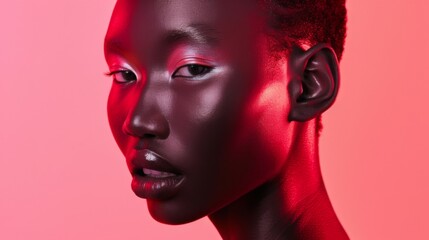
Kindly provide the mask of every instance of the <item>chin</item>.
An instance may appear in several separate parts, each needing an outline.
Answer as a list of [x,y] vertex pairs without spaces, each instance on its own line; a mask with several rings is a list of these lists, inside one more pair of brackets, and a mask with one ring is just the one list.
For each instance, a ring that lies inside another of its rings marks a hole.
[[192,211],[189,206],[185,207],[186,206],[180,206],[176,205],[173,201],[157,201],[148,199],[147,202],[148,209],[150,214],[153,219],[163,224],[176,225],[184,224],[192,222],[202,218],[206,216],[206,214],[197,213]]

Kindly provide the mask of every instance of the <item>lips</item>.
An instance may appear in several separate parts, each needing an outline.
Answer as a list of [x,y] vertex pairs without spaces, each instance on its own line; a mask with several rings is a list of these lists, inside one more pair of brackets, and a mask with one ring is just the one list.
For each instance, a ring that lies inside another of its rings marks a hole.
[[144,175],[155,178],[162,178],[176,176],[176,174],[172,173],[159,171],[145,168],[143,168],[143,171]]
[[148,149],[144,149],[140,150],[133,150],[129,157],[127,160],[133,179],[131,185],[133,191],[138,197],[159,200],[167,200],[177,194],[184,180],[184,176],[166,160],[156,153]]

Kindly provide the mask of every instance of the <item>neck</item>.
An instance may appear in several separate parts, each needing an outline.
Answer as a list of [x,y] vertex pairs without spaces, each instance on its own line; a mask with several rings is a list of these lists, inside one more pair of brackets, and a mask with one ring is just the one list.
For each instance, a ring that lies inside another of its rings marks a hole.
[[268,182],[242,197],[238,200],[209,216],[210,219],[218,230],[223,239],[239,240],[246,239],[252,240],[289,239],[348,239],[347,235],[341,225],[333,209],[324,186],[320,171],[316,133],[307,130],[313,126],[305,126],[313,123],[300,123],[304,126],[295,128],[295,139],[289,156],[284,167],[277,177]]

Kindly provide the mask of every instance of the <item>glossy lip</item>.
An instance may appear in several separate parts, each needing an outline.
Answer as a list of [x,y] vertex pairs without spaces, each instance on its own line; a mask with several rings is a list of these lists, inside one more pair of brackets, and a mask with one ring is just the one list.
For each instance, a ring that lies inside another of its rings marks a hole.
[[[138,197],[159,200],[166,200],[174,196],[178,192],[184,181],[184,176],[166,160],[156,153],[148,149],[143,149],[139,150],[133,150],[130,156],[127,160],[130,171],[133,177],[131,184],[132,189]],[[143,168],[148,169],[176,174],[174,176],[162,177],[154,177],[148,176],[143,173]]]

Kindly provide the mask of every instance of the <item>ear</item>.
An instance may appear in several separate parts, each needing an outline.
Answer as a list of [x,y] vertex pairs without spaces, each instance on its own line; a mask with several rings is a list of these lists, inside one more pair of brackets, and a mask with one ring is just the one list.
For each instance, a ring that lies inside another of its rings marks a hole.
[[320,115],[334,103],[338,92],[340,77],[338,63],[336,55],[332,48],[327,44],[318,44],[305,51],[297,47],[293,49],[289,56],[288,65],[288,76],[290,80],[288,87],[291,107],[288,118],[289,121],[297,121],[301,122],[309,120]]

